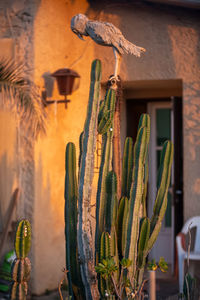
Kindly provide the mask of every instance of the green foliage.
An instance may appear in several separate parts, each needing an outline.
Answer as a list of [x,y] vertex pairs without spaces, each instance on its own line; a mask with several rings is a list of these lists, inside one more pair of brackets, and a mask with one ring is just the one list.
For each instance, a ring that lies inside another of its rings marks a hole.
[[148,262],[148,270],[152,271],[156,271],[158,267],[157,263],[156,263],[155,259],[152,259],[152,260]]
[[186,273],[184,279],[183,291],[184,299],[187,300],[191,300],[196,299],[195,296],[196,280],[194,277],[192,277],[190,273]]
[[27,283],[30,279],[31,265],[30,261],[27,256],[31,246],[31,226],[28,220],[21,220],[18,225],[16,232],[15,241],[15,250],[17,258],[14,261],[12,265],[12,271],[11,271],[13,283],[12,285],[11,296],[11,300],[26,300],[27,290],[28,292],[28,287]]
[[[99,62],[95,60],[92,65],[90,94],[87,115],[84,130],[80,140],[79,178],[78,189],[78,230],[76,234],[76,219],[73,220],[72,234],[77,235],[78,245],[73,247],[78,250],[79,258],[74,250],[73,257],[68,256],[69,273],[74,273],[69,269],[76,264],[75,260],[80,262],[81,276],[84,283],[86,300],[92,299],[92,286],[94,279],[90,280],[89,270],[95,270],[98,274],[99,289],[102,299],[106,297],[110,299],[124,299],[136,297],[141,290],[146,259],[158,236],[167,205],[167,196],[170,179],[173,151],[173,144],[166,140],[162,151],[158,179],[158,189],[152,217],[147,217],[146,201],[148,177],[148,154],[150,131],[150,117],[146,114],[142,115],[139,122],[137,137],[134,146],[131,138],[126,138],[123,157],[122,184],[122,194],[120,199],[117,198],[117,179],[113,167],[113,139],[114,117],[116,97],[115,92],[111,87],[107,90],[105,98],[99,105],[99,93],[101,73]],[[95,140],[97,132],[102,135],[102,151],[97,190],[96,209],[95,254],[95,269],[91,258],[91,235],[88,234],[90,225],[88,218],[90,211],[89,205],[90,201],[94,162]],[[69,161],[71,165],[66,168],[66,178],[76,177],[74,154]],[[65,199],[68,206],[69,197],[75,189],[76,183],[69,184],[66,180]],[[164,272],[168,267],[162,258],[158,265],[153,262],[149,268],[159,268]],[[66,226],[71,220],[71,213],[65,218]],[[67,230],[66,235],[71,235]],[[76,204],[73,209],[76,210]]]
[[167,272],[168,268],[168,265],[164,259],[164,257],[160,257],[160,259],[158,265],[161,271],[163,272]]
[[111,277],[114,273],[115,272],[118,270],[118,267],[117,267],[113,258],[109,258],[105,259],[102,259],[102,262],[98,264],[95,268],[96,272],[97,272],[105,279],[107,279]]
[[124,269],[129,268],[131,266],[132,262],[131,260],[124,258],[120,261],[120,263]]
[[46,115],[44,107],[42,103],[40,95],[37,92],[37,88],[34,83],[29,80],[21,75],[23,70],[23,64],[18,64],[11,60],[0,59],[0,90],[2,99],[1,100],[1,109],[8,109],[8,110],[18,114],[25,124],[29,134],[36,138],[39,133],[45,133],[46,131],[45,126],[46,120]]
[[159,268],[163,273],[167,272],[168,269],[168,265],[165,260],[164,257],[160,257],[158,264],[156,263],[155,259],[152,259],[152,260],[148,262],[148,270],[153,271],[155,271]]

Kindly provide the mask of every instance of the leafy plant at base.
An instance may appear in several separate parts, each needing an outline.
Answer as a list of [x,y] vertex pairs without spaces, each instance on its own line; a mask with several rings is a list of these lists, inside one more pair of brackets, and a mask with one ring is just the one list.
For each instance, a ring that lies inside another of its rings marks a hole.
[[156,271],[158,268],[163,272],[167,272],[168,268],[168,265],[164,259],[164,257],[160,257],[160,259],[158,263],[158,265],[155,260],[156,259],[152,259],[152,260],[148,262],[148,270],[152,271]]
[[184,297],[185,300],[191,300],[196,299],[195,294],[196,290],[195,292],[196,286],[196,280],[190,273],[186,273],[184,277],[183,293]]
[[[78,298],[72,285],[78,284],[81,291],[84,286],[84,291],[81,295],[82,299],[100,299],[99,291],[102,299],[108,297],[108,290],[110,299],[119,299],[136,298],[141,292],[143,284],[143,277],[146,258],[156,240],[160,230],[167,205],[168,187],[169,187],[173,152],[173,144],[169,141],[164,142],[158,175],[157,194],[151,219],[147,217],[146,202],[148,175],[148,154],[150,131],[150,117],[146,114],[142,115],[139,122],[137,137],[134,146],[131,138],[126,138],[123,159],[122,184],[122,194],[119,200],[117,196],[117,181],[115,173],[112,168],[113,154],[113,134],[116,93],[112,86],[106,92],[105,100],[99,105],[100,82],[101,76],[101,62],[96,60],[92,63],[91,76],[91,82],[88,109],[83,133],[81,135],[80,143],[81,149],[79,159],[79,178],[76,180],[75,159],[75,146],[71,143],[67,144],[67,149],[72,149],[66,157],[65,210],[66,236],[66,249],[67,267],[70,279],[77,268],[80,268],[81,281],[79,286],[79,274],[75,282],[71,281],[71,297]],[[95,255],[92,251],[93,244],[90,215],[91,207],[91,190],[94,167],[94,156],[97,130],[102,136],[102,151],[97,190],[96,207]],[[72,244],[73,235],[77,237],[77,245]],[[96,277],[95,264],[98,275]],[[74,218],[72,213],[72,209],[75,213]]]

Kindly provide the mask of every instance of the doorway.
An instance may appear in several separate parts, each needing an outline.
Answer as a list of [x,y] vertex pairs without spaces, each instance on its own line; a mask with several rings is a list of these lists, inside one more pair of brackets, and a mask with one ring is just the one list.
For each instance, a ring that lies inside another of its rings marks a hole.
[[162,255],[169,264],[172,274],[174,270],[175,256],[175,238],[179,231],[181,230],[183,222],[183,173],[182,126],[182,98],[180,95],[180,91],[173,96],[170,95],[172,91],[168,91],[168,97],[165,88],[165,93],[156,93],[156,87],[154,87],[154,98],[152,98],[151,93],[148,92],[148,97],[141,92],[136,92],[140,97],[129,97],[132,93],[128,92],[126,96],[126,135],[132,137],[135,142],[139,118],[142,113],[149,113],[151,120],[151,132],[149,152],[149,177],[147,203],[148,216],[151,218],[154,203],[156,195],[156,190],[157,174],[162,146],[166,139],[170,139],[174,144],[174,157],[171,180],[168,196],[168,204],[165,216],[159,236],[149,256],[149,259],[155,259],[157,262]]
[[[148,197],[148,216],[152,216],[154,203],[156,198],[157,190],[157,176],[160,162],[160,158],[163,145],[166,140],[171,140],[174,145],[173,126],[173,116],[172,103],[169,101],[165,101],[161,102],[148,102],[147,107],[147,111],[150,116],[151,122],[151,130],[149,150],[149,174]],[[174,259],[174,252],[173,245],[175,240],[174,237],[174,205],[172,199],[172,187],[174,184],[174,179],[173,164],[172,166],[172,172],[170,185],[168,195],[168,203],[166,211],[165,216],[162,223],[162,227],[157,240],[152,250],[149,255],[149,260],[154,259],[158,262],[162,255],[167,262],[171,267],[173,271]]]

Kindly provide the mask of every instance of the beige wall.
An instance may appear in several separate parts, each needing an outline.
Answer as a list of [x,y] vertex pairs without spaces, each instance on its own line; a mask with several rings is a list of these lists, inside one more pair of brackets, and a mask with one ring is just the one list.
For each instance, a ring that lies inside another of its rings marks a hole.
[[[0,110],[0,173],[0,234],[5,227],[9,211],[11,198],[12,194],[19,183],[18,180],[18,164],[17,141],[17,122],[12,114],[8,112],[9,108],[7,111]],[[0,38],[0,57],[6,59],[10,59],[14,57],[14,46],[12,38]],[[3,254],[11,248],[9,247],[13,247],[13,239],[9,236],[4,246],[2,254]],[[16,207],[13,214],[13,221],[16,220]],[[0,95],[0,101],[4,101],[2,95]],[[1,109],[3,107],[0,105]]]
[[[66,110],[63,105],[58,105],[55,117],[53,104],[47,108],[49,119],[47,136],[36,143],[35,159],[36,163],[35,184],[35,224],[34,229],[35,233],[34,250],[35,255],[34,278],[40,278],[40,284],[35,280],[34,291],[38,293],[44,291],[44,287],[50,289],[57,286],[57,280],[62,277],[61,270],[64,265],[64,202],[63,198],[64,184],[64,160],[65,144],[69,141],[74,141],[78,150],[78,137],[83,127],[88,97],[89,77],[90,64],[94,58],[102,59],[103,69],[103,81],[107,80],[108,76],[113,73],[114,60],[111,48],[102,48],[89,39],[84,42],[80,41],[70,30],[70,20],[73,15],[80,12],[85,13],[92,18],[109,21],[118,26],[129,40],[146,48],[147,52],[140,60],[130,55],[124,55],[121,70],[121,76],[124,81],[171,79],[182,79],[184,88],[183,92],[184,110],[184,169],[188,169],[184,176],[185,182],[184,215],[185,219],[200,211],[198,182],[200,175],[198,164],[199,160],[198,155],[200,149],[198,139],[200,128],[198,120],[198,95],[194,95],[199,89],[199,58],[197,50],[199,46],[199,22],[195,14],[177,10],[176,14],[173,10],[156,6],[152,7],[125,5],[108,5],[96,10],[90,8],[86,1],[66,2],[62,0],[56,2],[44,0],[39,5],[34,24],[34,44],[35,82],[43,88],[42,74],[46,72],[52,72],[59,68],[68,67],[74,62],[73,68],[81,75],[80,88],[70,97],[71,101]],[[53,97],[58,97],[55,86]],[[194,110],[193,112],[190,107],[192,103]],[[190,199],[190,208],[187,207]]]

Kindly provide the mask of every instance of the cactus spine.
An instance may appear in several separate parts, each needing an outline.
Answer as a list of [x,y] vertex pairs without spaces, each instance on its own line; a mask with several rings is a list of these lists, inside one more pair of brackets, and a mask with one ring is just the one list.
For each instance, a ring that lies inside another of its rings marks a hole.
[[18,225],[16,232],[15,241],[15,250],[17,258],[14,261],[12,265],[12,275],[13,283],[11,291],[11,300],[26,300],[27,290],[28,292],[28,287],[27,282],[29,281],[30,277],[31,265],[30,261],[27,256],[31,246],[31,228],[30,224],[28,220],[21,220]]
[[[116,176],[113,170],[113,157],[112,153],[113,143],[114,115],[116,98],[115,92],[111,87],[107,90],[105,98],[99,105],[99,94],[101,74],[101,63],[97,59],[92,64],[90,93],[87,116],[83,133],[80,139],[79,173],[78,188],[76,181],[75,156],[75,146],[70,142],[67,147],[69,157],[66,156],[66,176],[65,189],[66,211],[65,217],[66,227],[66,259],[69,272],[69,280],[73,298],[73,285],[79,285],[80,289],[84,287],[85,293],[81,294],[80,299],[99,299],[99,294],[97,290],[97,278],[95,274],[95,262],[97,266],[99,291],[103,299],[106,295],[106,290],[110,291],[109,298],[127,299],[129,293],[136,294],[142,283],[146,257],[153,246],[159,233],[167,205],[167,196],[170,179],[173,151],[173,144],[168,141],[164,144],[161,158],[161,162],[158,179],[158,190],[153,212],[151,219],[147,217],[146,203],[148,174],[148,154],[150,131],[150,120],[147,114],[142,115],[139,122],[138,132],[134,147],[131,137],[126,139],[124,149],[122,179],[122,194],[119,200],[117,196],[117,183]],[[95,256],[94,261],[92,250],[93,244],[90,223],[90,202],[94,163],[94,156],[97,131],[102,137],[102,151],[97,190],[96,207]],[[70,214],[70,209],[77,209],[76,199],[78,199],[78,224],[76,229],[77,215]],[[73,242],[73,249],[78,249],[78,254],[70,248]],[[73,238],[77,235],[77,247]],[[129,280],[129,287],[125,284]],[[73,220],[73,225],[68,224]],[[82,284],[80,279],[79,274],[81,274]],[[134,282],[132,287],[130,282]]]

